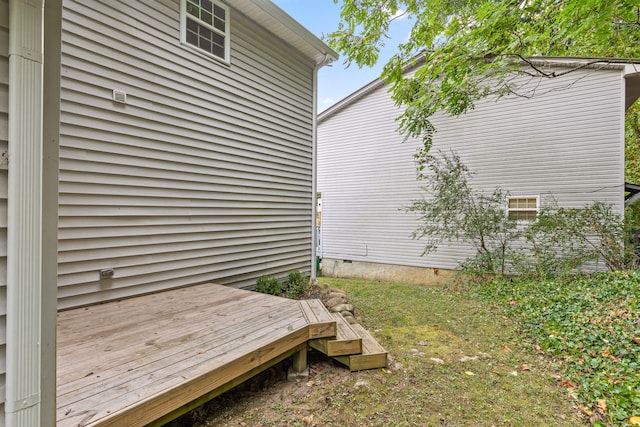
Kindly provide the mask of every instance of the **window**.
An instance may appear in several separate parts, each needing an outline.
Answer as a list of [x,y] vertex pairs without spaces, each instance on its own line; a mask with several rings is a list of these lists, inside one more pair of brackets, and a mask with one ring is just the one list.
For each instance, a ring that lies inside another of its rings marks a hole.
[[510,197],[508,200],[507,209],[507,213],[510,219],[530,221],[536,218],[539,207],[538,208],[539,197],[535,196],[529,197]]
[[213,0],[182,0],[182,15],[181,32],[182,42],[185,43],[219,59],[229,62],[229,7],[217,1]]

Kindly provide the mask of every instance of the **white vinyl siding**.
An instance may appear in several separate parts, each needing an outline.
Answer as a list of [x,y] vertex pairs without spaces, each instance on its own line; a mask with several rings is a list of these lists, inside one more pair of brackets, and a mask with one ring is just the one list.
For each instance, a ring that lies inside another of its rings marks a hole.
[[9,37],[8,0],[0,0],[0,427],[5,425],[4,406],[5,399],[6,347],[6,316],[7,256],[7,214],[8,180],[7,160],[8,140],[8,98],[9,68],[8,63]]
[[[64,308],[207,281],[244,287],[251,286],[260,275],[271,274],[283,277],[292,269],[310,273],[312,220],[311,165],[313,65],[241,14],[231,10],[231,67],[181,45],[179,0],[114,1],[65,1],[63,16],[62,97],[60,168],[59,272],[59,307]],[[99,281],[97,272],[103,268],[114,268],[114,279]],[[127,104],[112,102],[113,88],[126,92]]]
[[[613,204],[620,213],[623,208],[623,115],[624,83],[620,71],[586,69],[541,82],[534,97],[529,99],[516,97],[478,102],[474,110],[455,118],[438,115],[432,118],[437,130],[432,151],[455,149],[471,170],[476,172],[472,183],[477,188],[489,192],[498,186],[516,195],[540,195],[541,206],[555,197],[561,206],[579,207],[596,200]],[[426,267],[456,268],[459,262],[471,254],[470,248],[460,244],[442,245],[438,251],[423,257],[424,242],[409,237],[418,224],[418,217],[405,212],[402,208],[423,194],[416,179],[413,155],[421,142],[415,141],[402,142],[402,137],[395,132],[400,111],[389,98],[386,87],[379,87],[321,118],[318,130],[318,192],[322,193],[323,209],[322,216],[323,258]]]

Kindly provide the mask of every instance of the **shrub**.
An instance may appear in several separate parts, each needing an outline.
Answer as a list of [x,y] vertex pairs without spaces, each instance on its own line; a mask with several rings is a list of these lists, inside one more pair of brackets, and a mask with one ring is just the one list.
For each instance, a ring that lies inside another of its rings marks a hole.
[[285,290],[288,297],[294,299],[298,299],[306,293],[308,289],[308,279],[302,272],[298,271],[292,271],[288,274],[288,278]]
[[476,255],[463,262],[461,266],[467,274],[504,274],[508,269],[507,261],[512,243],[519,238],[520,231],[517,226],[517,222],[505,215],[504,203],[509,193],[498,188],[489,193],[474,189],[469,182],[473,174],[463,163],[457,153],[453,152],[447,153],[439,152],[439,156],[428,156],[426,165],[429,171],[425,178],[426,185],[424,188],[430,197],[412,201],[406,210],[421,215],[421,225],[411,236],[416,239],[426,239],[426,244],[423,255],[435,251],[440,243],[456,241],[468,243],[476,250]]
[[278,278],[271,276],[262,276],[257,279],[256,286],[256,291],[259,292],[276,296],[281,295],[282,291],[282,286]]
[[541,277],[554,277],[574,273],[582,268],[592,267],[602,261],[611,272],[637,267],[636,245],[631,242],[622,215],[615,213],[610,205],[598,201],[580,208],[563,208],[554,203],[538,212],[536,219],[528,223],[519,223],[505,214],[505,202],[510,194],[499,187],[490,192],[476,190],[469,181],[473,175],[454,151],[447,153],[440,152],[437,156],[427,155],[424,165],[429,169],[423,176],[426,183],[425,189],[429,196],[418,200],[413,200],[406,210],[421,215],[421,225],[412,233],[413,238],[427,240],[423,256],[436,250],[440,243],[456,241],[469,244],[475,251],[474,255],[463,261],[460,265],[462,272],[473,277],[482,277],[507,274],[531,275]]
[[624,270],[633,267],[635,259],[634,248],[630,241],[622,216],[613,212],[611,206],[600,202],[595,202],[580,208],[563,208],[553,205],[540,211],[536,220],[524,232],[528,247],[524,252],[528,255],[529,269],[541,276],[553,277],[579,269],[589,262],[603,262],[610,271]]

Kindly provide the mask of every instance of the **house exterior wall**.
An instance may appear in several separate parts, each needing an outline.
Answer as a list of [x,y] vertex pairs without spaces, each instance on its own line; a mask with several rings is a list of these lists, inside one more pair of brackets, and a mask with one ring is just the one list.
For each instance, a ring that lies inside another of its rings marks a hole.
[[0,403],[0,427],[4,425],[5,380],[6,368],[6,311],[7,263],[7,215],[8,181],[7,154],[8,148],[8,102],[9,62],[8,58],[9,44],[9,25],[8,0],[0,0]]
[[[253,286],[257,277],[267,274],[283,277],[291,270],[310,271],[312,218],[312,130],[313,64],[237,11],[231,9],[231,60],[229,65],[200,54],[180,44],[179,0],[64,1],[63,20],[59,227],[59,308],[65,308],[209,281],[241,287]],[[114,88],[127,93],[127,104],[111,101]],[[113,268],[114,278],[99,280],[99,269]]]
[[[513,196],[540,196],[542,206],[548,205],[554,197],[560,206],[579,207],[594,201],[610,202],[619,213],[623,211],[624,169],[624,80],[619,69],[586,69],[568,74],[564,77],[529,84],[535,94],[532,98],[512,97],[478,102],[475,109],[456,119],[437,114],[432,120],[437,130],[432,151],[454,149],[470,169],[476,172],[472,185],[488,192],[497,187],[509,190]],[[422,256],[424,242],[409,237],[419,224],[418,216],[403,211],[403,207],[424,194],[416,177],[413,156],[419,145],[418,141],[403,142],[395,130],[398,124],[393,120],[401,113],[389,98],[386,86],[372,89],[360,98],[320,115],[318,127],[318,189],[322,197],[322,273],[330,275],[337,271],[346,276],[361,267],[352,264],[369,263],[436,268],[422,275],[426,282],[440,269],[455,269],[462,260],[473,253],[468,246],[455,243],[441,246],[437,252]]]

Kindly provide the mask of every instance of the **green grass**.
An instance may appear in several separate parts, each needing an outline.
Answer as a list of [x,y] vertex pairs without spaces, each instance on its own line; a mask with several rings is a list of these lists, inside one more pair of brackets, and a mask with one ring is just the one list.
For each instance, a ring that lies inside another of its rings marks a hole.
[[532,281],[528,280],[489,282],[477,288],[474,294],[518,322],[520,329],[538,345],[541,351],[553,358],[556,367],[562,374],[564,385],[580,404],[585,412],[593,413],[594,424],[611,426],[628,425],[630,417],[640,415],[640,276],[637,271],[587,275],[567,280]]
[[344,369],[328,367],[331,362],[313,362],[322,368],[309,384],[281,383],[256,394],[230,394],[212,406],[206,423],[196,425],[347,426],[565,426],[595,425],[618,426],[629,425],[631,416],[640,416],[640,344],[639,273],[611,273],[584,276],[562,281],[495,281],[479,285],[421,286],[393,283],[321,278],[319,282],[343,289],[355,307],[357,318],[387,350],[392,358],[389,368],[351,373]]
[[[465,294],[451,289],[399,284],[350,280],[321,279],[346,291],[361,321],[391,354],[395,360],[389,370],[369,372],[372,387],[360,393],[353,393],[346,384],[344,390],[337,390],[337,394],[346,393],[350,400],[343,405],[347,425],[383,426],[444,425],[456,426],[479,425],[535,425],[574,426],[582,423],[547,362],[536,353],[532,345],[522,338],[509,318],[498,315],[490,305],[467,298]],[[465,356],[478,359],[464,362],[459,361]],[[444,363],[433,361],[440,358]]]

